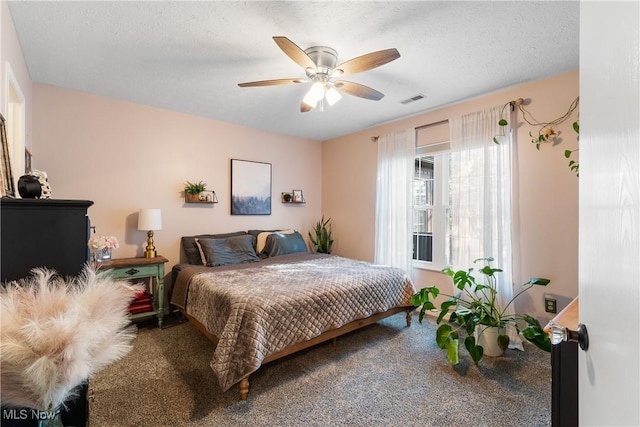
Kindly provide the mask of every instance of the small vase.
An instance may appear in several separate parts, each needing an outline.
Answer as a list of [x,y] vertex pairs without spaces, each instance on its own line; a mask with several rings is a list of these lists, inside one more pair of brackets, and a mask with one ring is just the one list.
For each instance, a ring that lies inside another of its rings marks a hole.
[[51,411],[39,411],[38,416],[38,427],[64,427],[61,416],[61,412],[60,407],[56,409]]
[[95,261],[97,262],[101,262],[110,261],[112,253],[111,252],[112,250],[107,248],[104,248],[100,249],[96,249],[94,255],[95,253]]

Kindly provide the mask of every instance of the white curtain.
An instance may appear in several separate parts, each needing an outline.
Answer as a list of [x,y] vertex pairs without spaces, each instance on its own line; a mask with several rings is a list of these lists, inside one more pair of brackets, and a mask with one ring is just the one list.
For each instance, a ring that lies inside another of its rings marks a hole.
[[376,198],[375,237],[375,263],[402,268],[411,275],[413,202],[412,195],[414,168],[415,146],[415,130],[411,129],[382,136],[378,139],[378,156]]
[[[451,135],[451,216],[452,220],[451,243],[451,263],[455,270],[482,266],[473,264],[474,259],[492,256],[495,260],[491,266],[500,268],[504,271],[497,276],[498,301],[503,308],[513,295],[513,275],[512,226],[514,218],[514,210],[512,206],[512,179],[515,175],[513,168],[516,163],[512,161],[513,133],[508,125],[502,128],[498,125],[504,107],[499,106],[449,120]],[[514,328],[509,333],[512,348],[522,348],[521,342]],[[513,123],[508,106],[504,114],[509,124]],[[514,314],[512,304],[506,314]],[[492,140],[497,137],[499,145]]]

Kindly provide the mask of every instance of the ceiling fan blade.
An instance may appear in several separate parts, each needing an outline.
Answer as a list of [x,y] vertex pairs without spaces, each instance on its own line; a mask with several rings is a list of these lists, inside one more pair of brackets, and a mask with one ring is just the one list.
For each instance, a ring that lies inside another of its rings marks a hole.
[[273,39],[283,52],[304,69],[311,68],[315,70],[316,66],[314,62],[303,50],[290,40],[286,37],[282,36],[274,36]]
[[266,80],[250,82],[243,83],[239,83],[238,86],[243,87],[254,87],[265,86],[278,85],[294,83],[300,83],[305,82],[305,79],[297,78],[290,78],[286,79],[280,79]]
[[302,113],[311,111],[312,109],[313,108],[303,102],[301,102],[300,109],[300,110]]
[[377,101],[383,98],[384,94],[376,90],[361,84],[347,81],[336,81],[335,84],[336,89],[337,89],[351,95],[371,100]]
[[366,54],[347,61],[335,67],[335,70],[341,70],[343,75],[349,74],[353,74],[369,70],[381,66],[394,60],[401,56],[395,47],[390,49],[382,50]]

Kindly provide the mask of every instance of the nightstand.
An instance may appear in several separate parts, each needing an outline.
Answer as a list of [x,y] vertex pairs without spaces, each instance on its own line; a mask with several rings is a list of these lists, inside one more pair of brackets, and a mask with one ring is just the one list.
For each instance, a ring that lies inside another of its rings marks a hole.
[[102,270],[108,269],[111,276],[116,279],[136,279],[151,278],[151,285],[149,290],[153,297],[153,310],[129,315],[132,320],[155,315],[157,316],[159,328],[162,328],[164,313],[164,277],[165,271],[164,264],[168,262],[167,258],[160,256],[150,258],[138,257],[113,259],[108,262],[96,263],[98,267]]

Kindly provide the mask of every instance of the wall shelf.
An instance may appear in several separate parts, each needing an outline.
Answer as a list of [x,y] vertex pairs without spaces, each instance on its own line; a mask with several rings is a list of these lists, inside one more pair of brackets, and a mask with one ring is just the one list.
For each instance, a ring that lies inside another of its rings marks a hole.
[[292,192],[281,192],[281,202],[284,204],[305,204],[306,202],[303,197],[302,190],[292,190]]
[[216,196],[215,191],[204,191],[198,194],[190,194],[185,191],[184,193],[185,199],[185,203],[194,204],[212,204],[219,203]]

